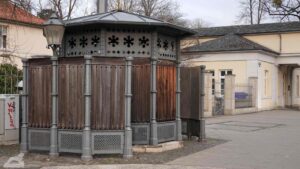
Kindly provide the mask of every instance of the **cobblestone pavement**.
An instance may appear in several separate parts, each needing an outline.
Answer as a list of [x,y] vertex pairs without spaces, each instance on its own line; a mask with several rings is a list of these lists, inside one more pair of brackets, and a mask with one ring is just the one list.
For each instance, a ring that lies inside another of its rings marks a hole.
[[[115,155],[109,156],[94,156],[93,160],[89,162],[84,162],[81,160],[79,155],[66,154],[62,154],[56,158],[50,158],[47,153],[32,153],[25,155],[24,159],[26,168],[38,168],[45,167],[52,168],[48,166],[66,166],[65,168],[71,168],[75,165],[85,165],[80,167],[74,167],[82,169],[85,168],[103,168],[96,165],[113,164],[144,164],[130,167],[143,168],[147,169],[150,168],[160,168],[152,165],[143,165],[145,164],[163,164],[173,160],[177,158],[189,155],[217,145],[227,141],[216,139],[209,139],[204,142],[200,143],[196,141],[185,141],[183,148],[166,152],[160,153],[143,153],[135,154],[133,158],[129,159],[123,159],[122,156]],[[17,155],[19,146],[0,146],[0,169],[9,158],[9,157]],[[123,169],[125,169],[127,165],[114,166]],[[171,168],[181,168],[178,166],[171,166]],[[116,169],[112,166],[104,166],[107,167]],[[170,168],[170,166],[165,166],[166,169]],[[85,166],[87,165],[93,165],[91,166]],[[196,168],[193,165],[192,168]],[[57,167],[62,168],[64,167]]]
[[228,140],[228,142],[194,154],[180,158],[179,158],[167,164],[182,165],[223,168],[230,169],[296,169],[300,168],[300,111],[286,110],[276,110],[272,111],[269,111],[244,115],[230,116],[226,116],[207,119],[207,137]]

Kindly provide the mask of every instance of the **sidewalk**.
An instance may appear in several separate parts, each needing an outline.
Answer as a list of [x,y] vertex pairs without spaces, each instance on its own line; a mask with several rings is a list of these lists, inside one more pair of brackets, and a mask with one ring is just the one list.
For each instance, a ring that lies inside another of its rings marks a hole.
[[228,142],[185,157],[179,158],[167,164],[187,165],[233,169],[296,169],[300,168],[300,111],[286,110],[274,110],[265,112],[234,116],[226,116],[207,119],[207,133],[208,137],[228,140]]

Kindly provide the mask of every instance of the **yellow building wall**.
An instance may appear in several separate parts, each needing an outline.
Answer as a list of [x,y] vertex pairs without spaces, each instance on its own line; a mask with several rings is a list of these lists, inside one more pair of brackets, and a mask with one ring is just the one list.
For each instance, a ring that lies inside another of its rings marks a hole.
[[274,51],[279,52],[280,52],[280,36],[279,34],[275,34],[273,35],[250,35],[242,36],[245,38],[259,44],[268,48]]
[[236,84],[246,84],[248,83],[247,72],[247,65],[246,61],[214,61],[212,62],[197,62],[191,63],[191,66],[197,66],[204,65],[206,66],[206,70],[214,70],[215,72],[215,78],[216,82],[220,82],[220,73],[219,75],[220,70],[226,70],[231,69],[236,76],[236,80],[235,78]]
[[282,36],[282,53],[288,53],[288,54],[292,53],[299,54],[300,52],[300,33],[286,33],[288,34],[284,34],[280,35]]
[[21,58],[28,58],[34,55],[52,55],[52,51],[51,50],[46,48],[47,44],[46,38],[43,36],[43,32],[42,28],[38,28],[34,27],[20,25],[0,23],[0,25],[2,25],[7,26],[8,30],[7,31],[7,48],[5,51],[0,49],[0,52],[4,53],[5,52],[14,56],[13,59],[13,63],[17,65],[20,69],[22,67]]

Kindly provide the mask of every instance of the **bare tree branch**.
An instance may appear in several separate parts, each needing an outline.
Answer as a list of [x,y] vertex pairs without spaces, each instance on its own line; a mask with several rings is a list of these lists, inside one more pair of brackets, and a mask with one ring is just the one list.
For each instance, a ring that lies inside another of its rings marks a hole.
[[300,21],[300,0],[268,0],[264,2],[264,5],[267,13],[271,16],[280,17],[278,18],[282,21],[287,21],[296,20]]

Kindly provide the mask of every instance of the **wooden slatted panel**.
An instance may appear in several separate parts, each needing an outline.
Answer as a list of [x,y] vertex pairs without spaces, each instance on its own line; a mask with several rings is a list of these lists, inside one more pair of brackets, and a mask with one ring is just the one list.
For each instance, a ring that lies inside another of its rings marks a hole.
[[50,64],[46,65],[38,66],[37,64],[33,63],[34,64],[30,64],[29,69],[28,90],[29,88],[28,99],[28,125],[29,127],[40,128],[50,128],[51,120],[51,79],[52,69]]
[[84,125],[84,64],[64,64],[59,66],[58,91],[58,127],[61,129],[83,129]]
[[171,65],[158,65],[157,68],[157,121],[161,122],[166,121],[170,121],[175,120],[176,116],[176,67]]
[[150,65],[137,65],[133,67],[132,80],[132,95],[133,93],[132,100],[132,116],[131,121],[134,123],[139,123],[150,122]]
[[181,118],[188,119],[192,119],[199,120],[200,116],[200,87],[201,89],[200,82],[200,68],[198,67],[191,67],[193,68],[188,67],[184,67],[182,68],[181,69]]
[[125,107],[125,66],[115,65],[104,65],[96,64],[92,66],[92,126],[92,130],[120,130],[124,129]]

